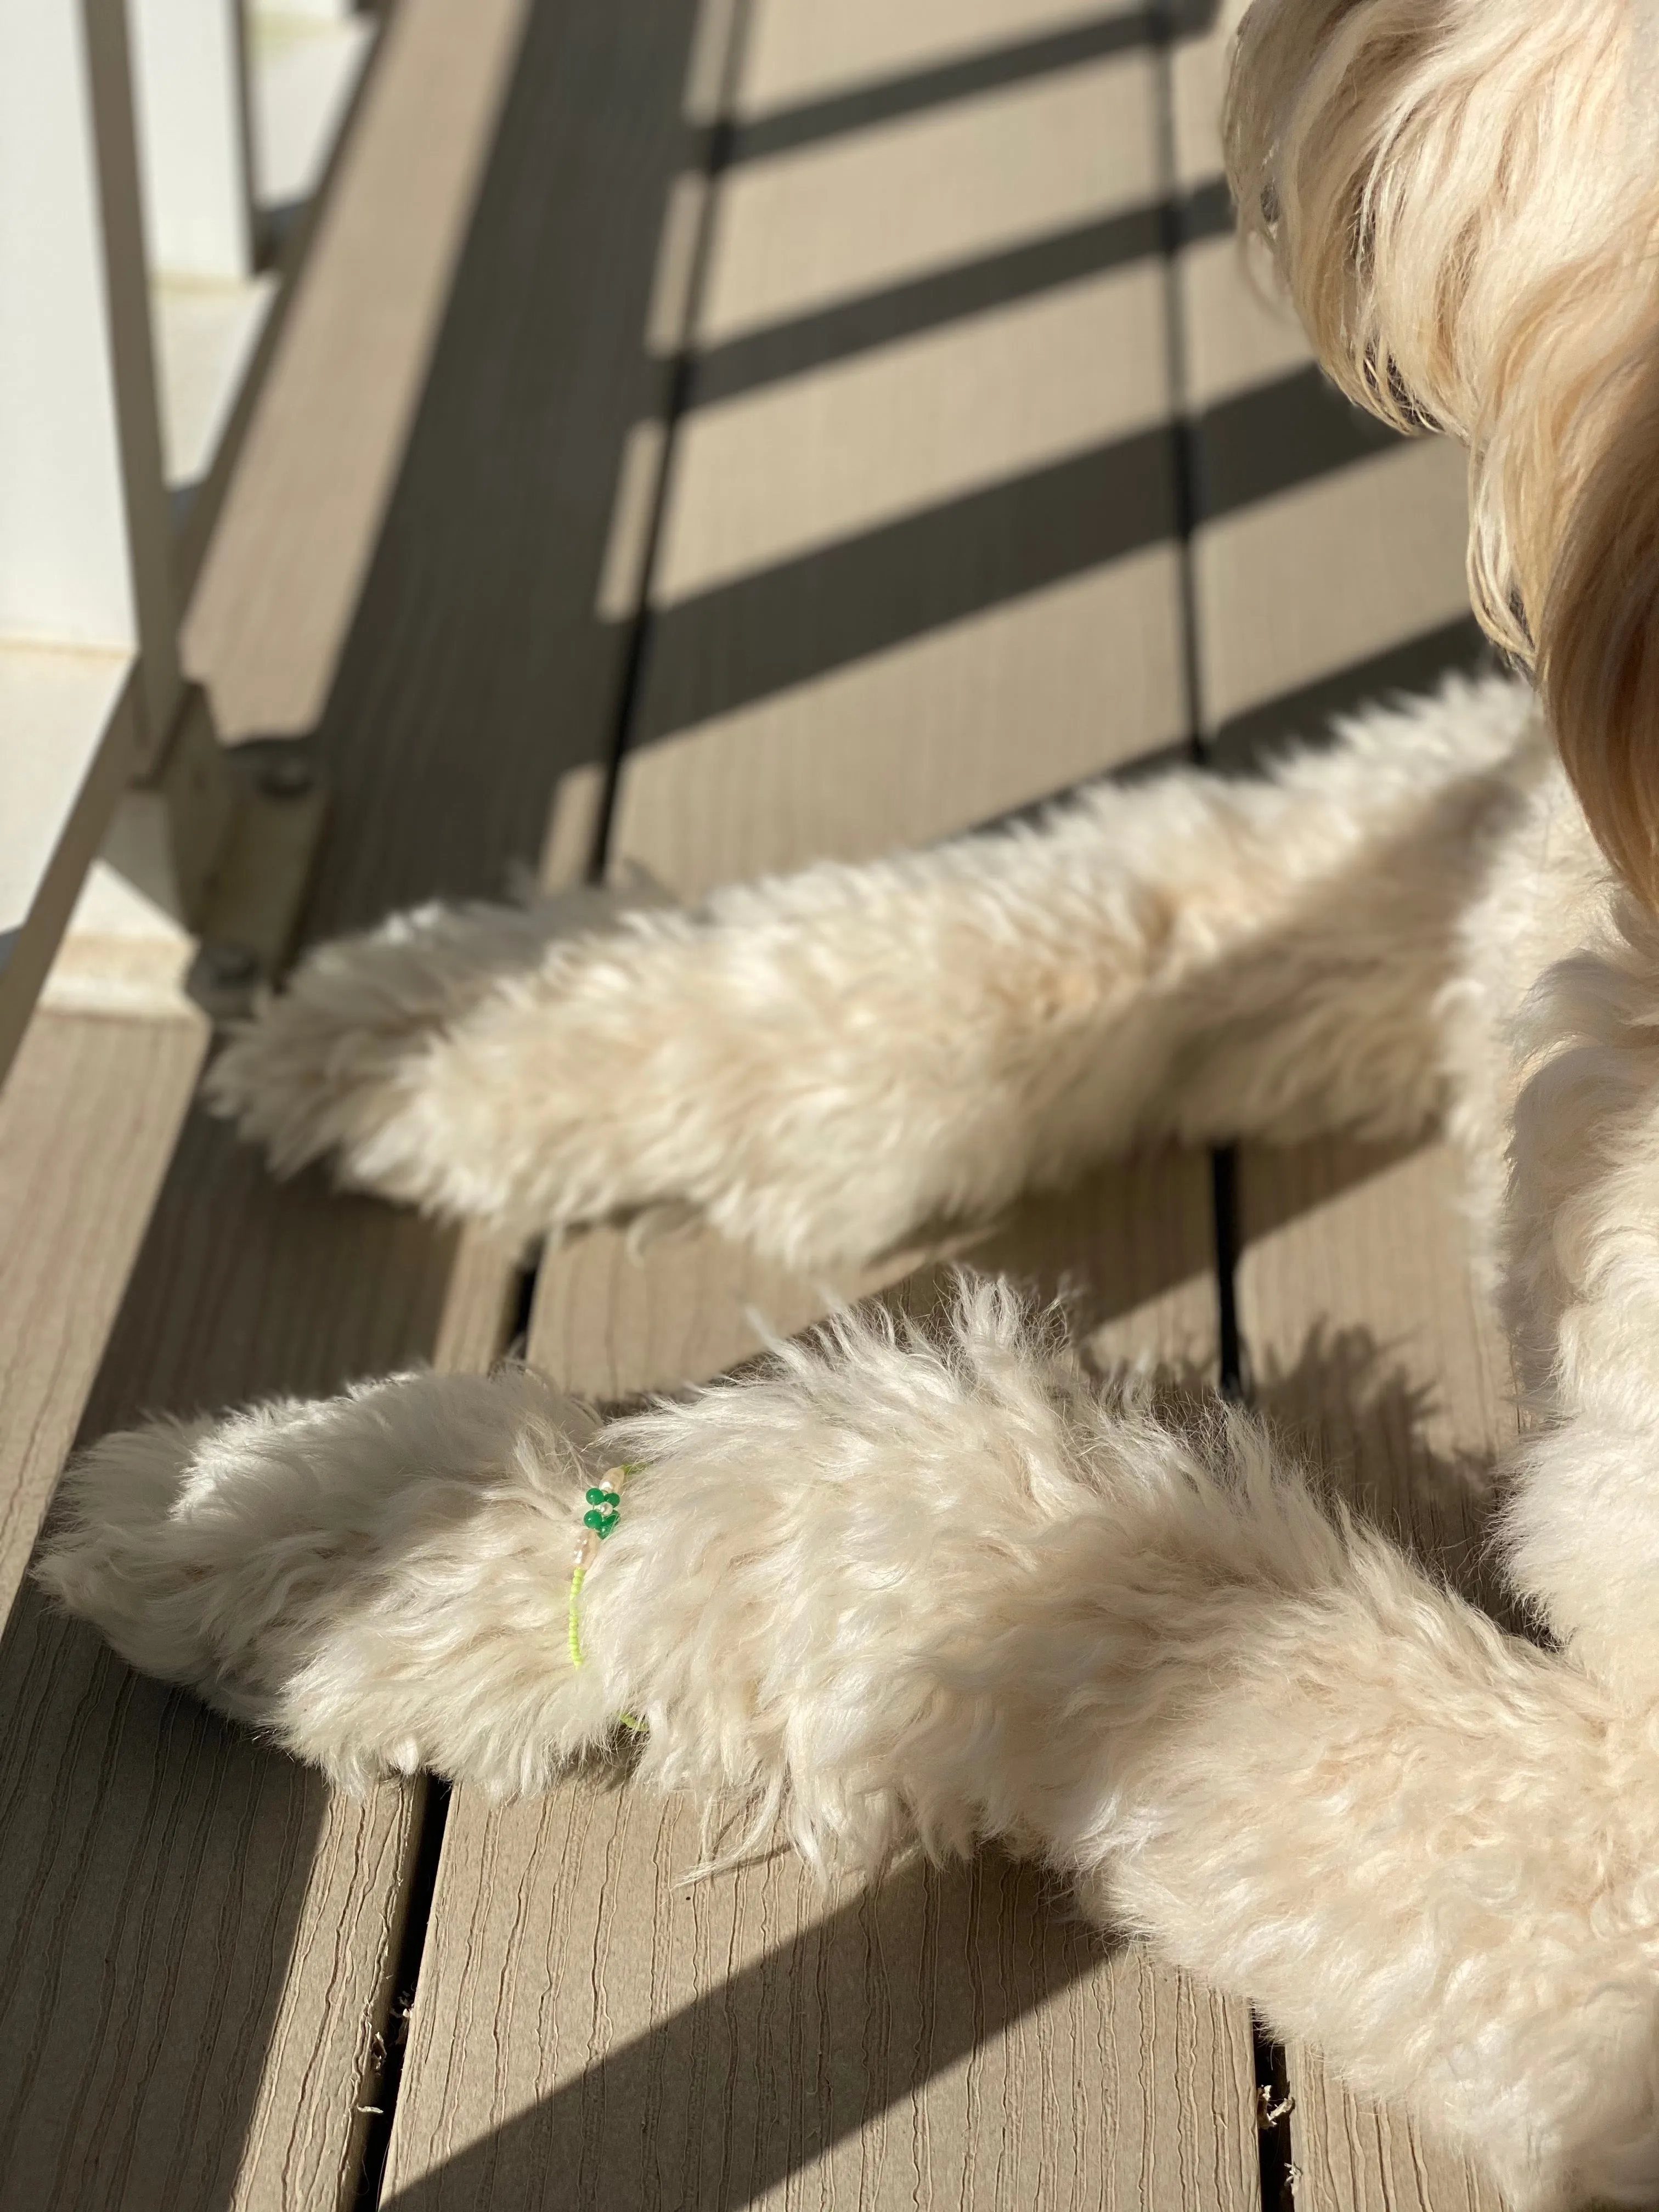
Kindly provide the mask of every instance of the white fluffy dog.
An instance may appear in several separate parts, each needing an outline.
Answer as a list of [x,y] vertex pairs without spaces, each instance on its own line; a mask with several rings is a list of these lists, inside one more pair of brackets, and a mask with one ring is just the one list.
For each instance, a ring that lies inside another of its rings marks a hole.
[[[1231,117],[1232,169],[1333,371],[1381,411],[1457,429],[1474,457],[1477,603],[1542,681],[1450,682],[1433,701],[1364,715],[1265,781],[1188,774],[1090,794],[1031,826],[865,867],[824,866],[572,941],[530,913],[427,910],[316,954],[215,1068],[214,1097],[285,1169],[327,1154],[353,1184],[532,1234],[672,1200],[795,1263],[862,1258],[1144,1139],[1412,1131],[1437,1114],[1461,1144],[1534,1420],[1512,1473],[1507,1559],[1551,1648],[1509,1637],[1374,1534],[1326,1510],[1247,1419],[1220,1411],[1196,1440],[1133,1399],[1094,1392],[1006,1290],[971,1285],[936,1338],[851,1316],[757,1375],[599,1430],[530,1373],[394,1378],[339,1398],[106,1438],[72,1470],[41,1577],[137,1665],[197,1689],[349,1784],[425,1765],[502,1793],[532,1790],[635,1717],[643,1775],[781,1811],[804,1852],[867,1863],[999,1837],[1072,1875],[1087,1902],[1486,2159],[1518,2208],[1659,2195],[1659,167],[1650,0],[1261,0],[1243,33]],[[586,1491],[617,1488],[621,1516],[572,1595]]]

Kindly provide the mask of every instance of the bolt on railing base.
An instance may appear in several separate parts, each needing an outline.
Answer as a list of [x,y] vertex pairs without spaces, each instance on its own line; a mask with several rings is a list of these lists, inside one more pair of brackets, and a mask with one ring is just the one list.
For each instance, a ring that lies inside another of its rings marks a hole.
[[326,805],[325,790],[313,750],[304,739],[258,739],[221,749],[235,801],[220,854],[192,922],[201,944],[186,978],[186,991],[217,1024],[245,1017],[258,989],[276,981],[286,964],[320,841]]

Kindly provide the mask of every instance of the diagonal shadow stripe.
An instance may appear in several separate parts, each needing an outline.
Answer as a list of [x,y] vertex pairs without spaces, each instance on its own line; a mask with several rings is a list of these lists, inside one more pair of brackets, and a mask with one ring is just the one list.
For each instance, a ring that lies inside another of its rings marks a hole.
[[1197,39],[1206,35],[1214,28],[1219,11],[1218,0],[1154,0],[1166,37],[1175,40]]
[[[1308,372],[1240,396],[1181,430],[1174,422],[925,510],[655,610],[647,643],[643,700],[629,742],[645,744],[1071,576],[1179,536],[1176,438],[1185,434],[1197,459],[1198,517],[1210,521],[1249,503],[1338,471],[1399,441]],[[1340,688],[1340,703],[1364,695]],[[1378,682],[1410,682],[1383,673]]]
[[708,347],[697,355],[690,404],[705,405],[1073,282],[1158,255],[1170,247],[1229,233],[1233,214],[1224,185],[1218,182],[1173,204],[1151,204],[1017,246]]
[[1146,206],[989,256],[715,345],[698,356],[691,404],[703,406],[1074,281],[1159,254],[1165,237],[1165,214],[1158,206]]
[[1329,741],[1331,720],[1387,695],[1425,691],[1453,669],[1478,672],[1498,665],[1493,649],[1471,615],[1406,640],[1372,656],[1228,718],[1208,741],[1206,755],[1216,768],[1237,774],[1261,769],[1287,747]]
[[1212,184],[1173,204],[1148,204],[965,264],[883,289],[708,347],[696,356],[691,407],[706,407],[761,387],[938,327],[1131,264],[1232,231],[1232,204],[1224,184]]
[[648,2203],[733,2212],[758,2201],[1066,1988],[1101,1968],[1106,1954],[1097,1935],[1044,1907],[1040,1875],[988,1855],[966,1867],[902,1872],[710,1987],[643,2034],[604,2054],[550,2095],[384,2200],[386,2212],[547,2212],[568,2205],[589,2212],[635,2212]]
[[1400,445],[1399,434],[1356,406],[1332,386],[1318,368],[1311,366],[1281,380],[1253,388],[1207,410],[1192,422],[1188,432],[1194,521],[1200,525]]
[[1178,248],[1228,234],[1234,228],[1235,211],[1230,191],[1224,179],[1219,177],[1194,188],[1176,204],[1173,216],[1171,246]]
[[[1499,658],[1471,616],[1413,637],[1229,719],[1204,745],[1206,763],[1225,775],[1263,774],[1285,750],[1315,749],[1334,741],[1334,720],[1380,699],[1428,691],[1453,670],[1478,674],[1497,667]],[[1101,783],[1133,784],[1187,769],[1193,763],[1192,748],[1184,740],[1116,763],[1103,775],[1066,783],[973,825],[976,834],[1040,823],[1054,810]],[[1139,1280],[1133,1292],[1138,1300],[1150,1294]]]
[[1144,10],[1108,16],[1038,39],[1016,43],[808,102],[738,124],[732,136],[732,161],[740,164],[791,151],[1015,84],[1152,46],[1161,34],[1155,11]]
[[659,609],[653,617],[643,704],[632,742],[643,744],[1175,535],[1177,520],[1173,426],[1165,425],[936,507]]

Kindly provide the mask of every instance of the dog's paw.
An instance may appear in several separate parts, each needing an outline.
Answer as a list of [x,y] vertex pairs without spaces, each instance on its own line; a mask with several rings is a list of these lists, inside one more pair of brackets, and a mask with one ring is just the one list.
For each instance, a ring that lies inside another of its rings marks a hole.
[[94,1624],[130,1665],[165,1680],[206,1688],[211,1685],[214,1598],[207,1563],[179,1516],[188,1475],[214,1425],[208,1421],[157,1420],[140,1429],[109,1435],[71,1464],[60,1489],[53,1524],[34,1570],[35,1578],[66,1610]]
[[371,934],[325,944],[307,957],[281,994],[267,997],[219,1054],[204,1081],[205,1103],[264,1149],[279,1175],[332,1154],[352,1179],[351,1161],[364,1152],[418,1085],[421,1064],[448,1024],[463,1015],[495,981],[534,963],[550,933],[545,908],[432,907],[393,917]]
[[205,1102],[263,1149],[279,1175],[325,1158],[340,1186],[418,1206],[444,1219],[483,1219],[508,1238],[524,1240],[611,1217],[708,1204],[698,1175],[720,1194],[766,1124],[767,1103],[744,1078],[744,1046],[753,1059],[752,1021],[722,1054],[717,1015],[698,1000],[706,940],[678,918],[638,915],[660,901],[632,890],[569,893],[527,908],[429,908],[393,920],[370,936],[322,945],[229,1042],[208,1073]]
[[573,1548],[581,1532],[584,1417],[526,1370],[489,1376],[407,1375],[320,1402],[272,1401],[216,1424],[164,1422],[104,1438],[70,1468],[36,1577],[67,1610],[93,1623],[136,1668],[184,1686],[354,1789],[384,1773],[430,1767],[507,1795],[541,1786],[563,1760],[608,1732],[599,1688],[570,1669],[566,1617]]

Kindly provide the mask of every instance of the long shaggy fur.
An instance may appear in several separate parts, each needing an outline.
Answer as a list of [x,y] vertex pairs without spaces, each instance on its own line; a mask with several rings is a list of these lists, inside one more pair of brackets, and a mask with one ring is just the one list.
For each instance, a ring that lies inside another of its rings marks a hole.
[[[1458,970],[1453,916],[1469,892],[1468,852],[1525,810],[1550,764],[1523,687],[1455,680],[1437,700],[1354,721],[1341,750],[1289,762],[1273,782],[1177,778],[1089,795],[1042,823],[854,868],[826,863],[795,877],[720,891],[700,914],[637,913],[614,933],[572,937],[538,919],[422,914],[319,952],[215,1065],[208,1095],[286,1170],[328,1155],[343,1180],[449,1216],[483,1216],[523,1238],[666,1202],[692,1203],[720,1229],[805,1267],[869,1259],[939,1217],[976,1217],[1141,1137],[1219,1138],[1245,1126],[1279,1137],[1334,1123],[1395,1135],[1420,1127],[1445,1095],[1433,1006]],[[447,1002],[434,1009],[423,946],[439,947]]]
[[[670,1204],[798,1265],[862,1259],[1143,1140],[1449,1129],[1532,1416],[1510,1474],[1505,1555],[1538,1642],[1506,1635],[1317,1492],[1247,1419],[1216,1407],[1202,1436],[1170,1429],[1131,1393],[1096,1390],[1006,1288],[969,1285],[937,1335],[850,1315],[756,1374],[602,1429],[534,1375],[394,1377],[337,1398],[106,1437],[70,1469],[39,1574],[137,1665],[186,1685],[350,1786],[425,1765],[501,1795],[536,1790],[637,1717],[639,1778],[780,1819],[815,1864],[964,1851],[988,1836],[1048,1859],[1097,1914],[1227,1989],[1488,2162],[1519,2212],[1659,2197],[1659,392],[1655,0],[1260,0],[1243,33],[1230,121],[1233,171],[1334,374],[1390,420],[1457,430],[1474,458],[1475,598],[1493,635],[1539,666],[1547,714],[1520,680],[1449,681],[1435,698],[1352,718],[1330,745],[1248,783],[1187,773],[1087,795],[1036,824],[900,859],[726,890],[694,915],[430,909],[318,952],[216,1064],[210,1096],[284,1170],[326,1158],[345,1182],[532,1237]],[[566,1614],[586,1485],[626,1462],[625,1510],[581,1588],[576,1652]]]
[[1650,902],[1659,902],[1659,672],[1651,650],[1659,599],[1659,35],[1650,0],[1257,0],[1242,30],[1227,120],[1230,167],[1243,219],[1267,234],[1322,362],[1352,397],[1401,428],[1443,427],[1466,441],[1472,460],[1471,584],[1476,610],[1494,637],[1521,660],[1538,662],[1561,751],[1598,839],[1617,867]]
[[[1100,1918],[1141,1931],[1168,1959],[1249,1995],[1283,2033],[1316,2035],[1359,2087],[1410,2103],[1486,2158],[1516,2205],[1648,2201],[1659,2182],[1659,1756],[1646,1716],[1584,1671],[1518,1643],[1315,1496],[1247,1419],[1217,1407],[1202,1450],[1134,1402],[1091,1392],[1006,1287],[969,1285],[939,1339],[848,1316],[757,1376],[611,1426],[578,1450],[571,1413],[534,1376],[398,1378],[323,1406],[274,1405],[211,1430],[169,1425],[106,1442],[80,1462],[43,1580],[137,1662],[183,1681],[354,1787],[380,1770],[432,1765],[502,1795],[535,1789],[612,1736],[619,1711],[644,1721],[638,1778],[780,1812],[808,1859],[878,1869],[908,1847],[945,1856],[991,1837],[1065,1871]],[[586,1481],[627,1461],[626,1509],[582,1591],[583,1668],[572,1667],[563,1607]]]
[[[783,1820],[808,1859],[878,1868],[899,1850],[963,1851],[985,1836],[1046,1856],[1104,1920],[1133,1928],[1486,2159],[1517,2205],[1644,2201],[1659,2182],[1659,1773],[1651,1737],[1659,1402],[1659,929],[1620,892],[1584,830],[1524,684],[1455,678],[1432,700],[1356,717],[1329,747],[1248,783],[1187,774],[1092,794],[1036,826],[860,869],[827,868],[571,938],[548,916],[427,915],[319,953],[218,1064],[214,1094],[289,1162],[337,1146],[351,1179],[536,1231],[679,1197],[786,1258],[867,1257],[939,1213],[973,1212],[1146,1136],[1286,1135],[1338,1124],[1407,1133],[1438,1114],[1463,1149],[1486,1258],[1540,1411],[1510,1507],[1517,1583],[1565,1648],[1554,1656],[1508,1638],[1314,1492],[1246,1420],[1219,1412],[1196,1443],[1129,1398],[1092,1391],[1005,1290],[970,1289],[942,1340],[851,1316],[753,1376],[598,1433],[534,1376],[394,1378],[333,1401],[107,1438],[72,1468],[41,1577],[136,1663],[193,1687],[349,1785],[427,1765],[500,1794],[536,1790],[638,1716],[640,1778]],[[581,1668],[571,1667],[566,1610],[585,1485],[622,1461],[639,1469],[580,1598]]]

